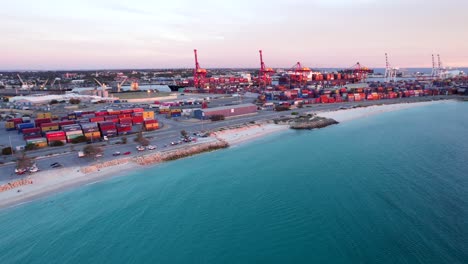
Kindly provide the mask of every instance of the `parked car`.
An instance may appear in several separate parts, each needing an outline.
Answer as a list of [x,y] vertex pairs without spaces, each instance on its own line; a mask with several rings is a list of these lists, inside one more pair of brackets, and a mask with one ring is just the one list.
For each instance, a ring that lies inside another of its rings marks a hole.
[[156,149],[156,146],[150,145],[148,145],[147,148],[148,150],[152,150]]
[[124,151],[123,155],[130,155],[132,153],[129,151],[125,152]]
[[145,147],[144,146],[140,146],[140,145],[135,148],[139,151],[144,151],[145,149]]
[[119,156],[121,153],[117,151],[118,152],[115,152],[111,155],[115,156]]

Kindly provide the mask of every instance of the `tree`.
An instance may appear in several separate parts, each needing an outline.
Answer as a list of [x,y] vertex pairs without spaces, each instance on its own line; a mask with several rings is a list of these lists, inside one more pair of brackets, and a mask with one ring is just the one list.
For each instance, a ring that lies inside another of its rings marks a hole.
[[74,144],[87,142],[87,140],[86,136],[82,135],[83,136],[79,136],[75,138],[71,139],[71,143]]
[[59,103],[58,100],[54,99],[50,101],[49,104],[52,104],[50,105],[54,104],[58,104]]
[[133,140],[143,146],[148,146],[150,143],[150,141],[144,137],[143,138],[143,134],[141,130],[137,135],[135,139]]
[[127,136],[126,138],[125,136],[121,138],[121,143],[123,144],[127,144]]
[[213,115],[208,118],[212,121],[218,121],[225,120],[225,116],[223,115]]
[[25,149],[26,151],[35,150],[37,149],[37,146],[36,145],[32,143],[28,143],[25,147]]
[[80,104],[81,100],[80,99],[72,98],[70,100],[69,98],[69,103],[72,104]]
[[11,147],[5,147],[7,148],[3,148],[2,151],[2,155],[12,155],[12,151]]
[[25,155],[27,154],[23,151],[17,159],[17,164],[16,168],[21,170],[30,168],[33,164],[34,163],[32,159],[29,157]]
[[188,139],[188,134],[185,130],[181,130],[180,132],[182,137],[186,139],[187,137]]
[[50,144],[51,147],[55,147],[62,146],[65,144],[61,141],[52,141]]
[[83,153],[84,153],[86,157],[93,158],[95,158],[97,154],[102,154],[103,150],[100,148],[93,145],[88,145],[83,148]]

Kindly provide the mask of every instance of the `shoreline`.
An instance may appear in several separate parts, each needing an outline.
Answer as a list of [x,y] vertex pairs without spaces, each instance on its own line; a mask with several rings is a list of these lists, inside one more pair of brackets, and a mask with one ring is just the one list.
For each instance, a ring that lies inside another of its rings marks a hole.
[[[223,148],[232,147],[256,140],[265,136],[289,130],[289,125],[278,125],[268,122],[250,124],[228,129],[223,129],[213,132],[209,138],[202,138],[196,143],[192,143],[171,149],[147,153],[133,157],[120,158],[101,163],[96,163],[81,167],[70,167],[53,170],[42,171],[24,178],[32,179],[33,183],[8,190],[0,193],[0,210],[17,206],[41,198],[66,191],[74,188],[91,184],[115,177],[123,176],[133,170],[146,169],[157,164]],[[380,114],[428,105],[446,103],[452,101],[427,101],[429,102],[405,103],[384,105],[378,105],[332,111],[311,111],[322,117],[331,118],[341,123]]]

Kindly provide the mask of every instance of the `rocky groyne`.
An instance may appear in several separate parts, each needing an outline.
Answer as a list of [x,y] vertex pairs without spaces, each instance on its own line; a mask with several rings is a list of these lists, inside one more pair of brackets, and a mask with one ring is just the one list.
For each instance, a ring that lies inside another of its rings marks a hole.
[[208,152],[220,149],[226,148],[230,145],[224,141],[214,141],[216,142],[204,143],[198,144],[190,147],[164,152],[160,152],[150,155],[146,155],[135,158],[135,162],[140,165],[148,165],[156,163],[168,161],[175,160],[187,157],[201,153]]
[[26,185],[33,184],[33,182],[31,179],[27,178],[24,178],[22,179],[7,183],[7,184],[0,185],[0,192],[8,191],[9,190],[22,186]]
[[80,171],[85,174],[93,173],[105,168],[127,164],[133,162],[139,165],[149,165],[162,162],[174,160],[186,157],[205,152],[208,152],[228,147],[230,145],[226,142],[221,140],[216,140],[216,141],[204,143],[201,143],[183,148],[148,154],[131,158],[121,158],[95,164],[81,168]]
[[290,122],[290,128],[293,129],[317,129],[340,123],[335,120],[330,118],[326,118],[320,117],[314,116],[316,117],[299,117]]

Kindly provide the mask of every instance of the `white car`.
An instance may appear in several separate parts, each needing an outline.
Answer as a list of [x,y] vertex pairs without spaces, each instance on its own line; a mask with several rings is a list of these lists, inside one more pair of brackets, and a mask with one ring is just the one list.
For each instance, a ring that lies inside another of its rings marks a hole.
[[156,146],[150,145],[148,145],[147,148],[148,150],[152,150],[156,149]]
[[139,151],[144,151],[145,149],[146,148],[142,146],[138,146],[135,148]]

